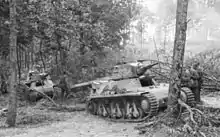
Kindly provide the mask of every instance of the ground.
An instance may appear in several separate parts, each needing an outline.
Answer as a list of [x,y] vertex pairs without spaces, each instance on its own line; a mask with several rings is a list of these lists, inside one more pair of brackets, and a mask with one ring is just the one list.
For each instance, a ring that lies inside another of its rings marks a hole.
[[[74,136],[79,137],[134,137],[143,137],[139,135],[137,130],[133,128],[138,124],[134,123],[117,123],[109,121],[87,113],[86,111],[77,111],[73,112],[68,110],[69,111],[59,110],[60,111],[48,109],[51,105],[51,104],[48,100],[44,99],[39,101],[35,104],[23,105],[26,103],[20,103],[18,110],[17,123],[16,128],[2,128],[5,122],[5,117],[0,116],[0,137],[70,137]],[[85,108],[85,104],[77,103],[73,101],[69,100],[66,102],[64,102],[64,106],[68,106],[68,108],[74,107]],[[0,97],[0,109],[7,104],[5,99],[6,97]]]
[[[134,137],[142,137],[148,135],[140,135],[138,130],[134,129],[137,124],[135,123],[118,123],[105,120],[96,116],[91,115],[84,111],[76,112],[56,111],[48,110],[48,106],[50,103],[46,100],[42,100],[36,104],[27,106],[21,105],[18,110],[17,124],[16,128],[2,128],[0,131],[0,137],[70,137],[74,136],[79,137]],[[207,95],[202,97],[202,100],[206,102],[204,104],[214,106],[220,108],[220,99],[216,95]],[[4,123],[5,117],[0,117],[0,127]],[[76,104],[74,105],[84,107],[84,104]],[[154,135],[157,136],[155,131]],[[74,104],[68,104],[69,106]]]
[[138,131],[133,128],[137,124],[125,123],[116,123],[104,120],[94,116],[88,114],[84,111],[80,112],[75,112],[70,114],[74,116],[73,117],[67,120],[60,122],[56,122],[48,125],[44,125],[40,127],[25,128],[5,129],[1,131],[0,132],[0,136],[3,137],[15,137],[74,137],[72,136],[79,137],[141,137],[141,135],[138,135]]
[[206,106],[208,106],[216,108],[220,108],[220,94],[218,93],[212,93],[214,94],[210,94],[203,96],[202,97],[203,102],[204,101]]

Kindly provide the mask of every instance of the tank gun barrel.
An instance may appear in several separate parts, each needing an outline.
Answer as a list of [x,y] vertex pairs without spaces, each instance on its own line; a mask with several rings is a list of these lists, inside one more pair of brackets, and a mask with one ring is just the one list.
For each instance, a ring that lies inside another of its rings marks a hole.
[[148,65],[142,67],[137,69],[137,73],[139,77],[140,76],[144,74],[147,70],[152,68],[154,66],[160,63],[157,63],[159,62]]
[[71,89],[74,88],[86,86],[88,86],[92,83],[88,82],[84,82],[86,83],[82,83],[73,85],[70,87]]

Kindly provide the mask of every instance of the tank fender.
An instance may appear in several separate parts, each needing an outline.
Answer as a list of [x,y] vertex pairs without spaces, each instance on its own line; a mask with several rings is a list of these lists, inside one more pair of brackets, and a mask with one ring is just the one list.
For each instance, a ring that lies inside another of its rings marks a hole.
[[137,89],[137,92],[141,92],[141,96],[143,94],[149,93],[150,92],[145,89]]

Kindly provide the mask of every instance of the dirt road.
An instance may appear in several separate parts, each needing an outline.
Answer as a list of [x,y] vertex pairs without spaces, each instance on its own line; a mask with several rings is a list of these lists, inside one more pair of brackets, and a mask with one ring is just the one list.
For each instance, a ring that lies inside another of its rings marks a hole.
[[104,120],[91,115],[86,114],[86,112],[75,112],[73,118],[72,118],[66,121],[58,122],[54,123],[50,125],[46,125],[42,127],[23,129],[6,129],[8,133],[8,137],[143,137],[140,135],[138,135],[138,131],[134,130],[134,126],[137,124],[125,123],[116,123]]
[[[49,124],[47,123],[43,125],[39,126],[39,125],[32,127],[28,126],[24,128],[4,129],[0,129],[0,137],[142,137],[145,135],[139,135],[137,130],[133,128],[137,125],[134,123],[117,123],[108,121],[97,117],[92,115],[90,115],[83,111],[83,112],[66,113],[70,117],[64,121],[57,122],[53,122]],[[219,106],[219,100],[214,100],[213,97],[208,97],[204,98],[203,96],[203,100],[207,103],[213,106]],[[60,117],[55,111],[53,114],[58,116],[59,117]]]

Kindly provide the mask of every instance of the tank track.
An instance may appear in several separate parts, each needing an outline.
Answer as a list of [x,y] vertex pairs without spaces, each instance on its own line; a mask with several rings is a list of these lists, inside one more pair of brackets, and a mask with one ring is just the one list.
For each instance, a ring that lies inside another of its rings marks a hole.
[[[115,122],[130,122],[134,123],[137,122],[141,122],[145,121],[149,118],[153,116],[156,116],[159,110],[159,100],[153,95],[155,94],[149,93],[145,93],[139,96],[135,96],[132,98],[136,98],[139,99],[140,97],[140,100],[144,99],[148,100],[148,101],[150,105],[150,110],[148,114],[144,113],[144,116],[141,118],[132,119],[120,118],[119,119],[113,118],[110,117],[111,114],[108,115],[110,116],[105,117],[99,114],[98,115],[97,109],[98,107],[96,102],[101,102],[103,103],[103,105],[107,98],[104,100],[100,98],[92,99],[91,100],[87,102],[87,111],[92,114],[97,116],[102,117],[106,120],[112,121]],[[187,100],[186,104],[187,104],[192,107],[195,105],[195,99],[194,95],[190,89],[186,87],[184,87],[180,89],[186,94]],[[90,103],[95,104],[97,105],[93,108],[95,110],[91,111],[89,109],[89,105]],[[108,101],[112,102],[115,100],[110,97],[109,96]],[[126,96],[124,96],[119,99],[115,99],[117,100],[124,99],[122,98],[126,99]],[[137,106],[140,106],[140,102],[138,102]],[[108,105],[110,104],[109,102]]]
[[[150,93],[145,93],[147,94],[142,94],[142,95],[138,97],[133,97],[135,98],[139,98],[148,100],[148,101],[150,105],[150,111],[146,114],[145,112],[144,115],[142,118],[132,119],[128,119],[122,118],[118,119],[112,118],[108,116],[109,117],[104,117],[104,119],[115,122],[130,122],[134,123],[137,122],[141,122],[145,121],[149,118],[153,116],[157,115],[157,114],[159,110],[159,102],[154,95]],[[89,111],[88,106],[87,104],[87,111],[93,114],[103,117],[103,116],[100,115],[96,113]],[[87,103],[94,103],[95,105],[94,100],[91,100]],[[140,106],[140,103],[138,103],[137,106]],[[126,98],[126,96],[122,97],[125,98]],[[94,107],[97,108],[97,107],[98,106]]]
[[185,93],[187,97],[187,101],[186,104],[192,107],[196,106],[195,105],[195,97],[193,93],[190,89],[186,87],[182,87],[181,90]]

